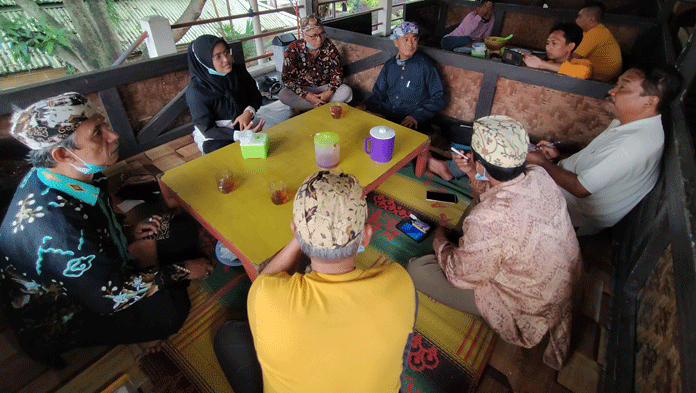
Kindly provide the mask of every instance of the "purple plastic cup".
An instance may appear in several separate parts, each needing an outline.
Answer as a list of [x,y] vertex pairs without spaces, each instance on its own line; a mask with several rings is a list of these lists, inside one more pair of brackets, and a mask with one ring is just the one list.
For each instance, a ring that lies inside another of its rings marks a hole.
[[391,161],[393,150],[396,131],[388,127],[384,126],[375,126],[370,131],[370,137],[364,140],[364,151],[369,154],[372,160],[378,163],[385,163]]

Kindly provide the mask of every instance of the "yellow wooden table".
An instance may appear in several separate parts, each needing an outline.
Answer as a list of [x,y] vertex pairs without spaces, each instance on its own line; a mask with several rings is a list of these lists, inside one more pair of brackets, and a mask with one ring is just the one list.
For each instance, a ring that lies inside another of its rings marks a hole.
[[[367,192],[373,190],[387,178],[417,156],[416,171],[419,176],[425,169],[430,141],[427,136],[355,108],[348,108],[342,119],[332,119],[328,104],[315,109],[290,119],[264,131],[269,135],[270,146],[267,159],[243,159],[239,143],[232,144],[165,172],[160,181],[165,198],[174,198],[212,234],[241,259],[250,278],[254,279],[258,273],[254,264],[259,264],[283,247],[291,238],[292,201],[296,190],[309,175],[319,170],[315,162],[313,135],[318,132],[331,131],[340,134],[340,159],[337,169],[356,176]],[[369,130],[376,125],[387,125],[396,131],[393,156],[389,163],[374,163],[364,151],[364,139],[369,137]],[[217,191],[215,172],[227,167],[234,172],[236,187],[231,193],[223,194]],[[268,185],[273,180],[283,180],[288,186],[290,200],[282,205],[274,205],[271,201]]]

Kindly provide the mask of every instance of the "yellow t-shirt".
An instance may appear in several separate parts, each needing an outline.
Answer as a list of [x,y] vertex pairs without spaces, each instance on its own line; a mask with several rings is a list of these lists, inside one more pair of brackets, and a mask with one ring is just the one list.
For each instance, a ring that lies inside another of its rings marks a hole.
[[560,74],[566,75],[577,78],[586,79],[590,78],[592,74],[592,64],[589,60],[585,59],[572,59],[569,61],[563,62],[560,66],[558,72]]
[[404,351],[414,327],[416,311],[416,294],[413,282],[403,267],[395,263],[388,266],[363,270],[357,269],[341,275],[333,275],[314,272],[305,275],[280,273],[259,276],[252,285],[248,297],[248,315],[257,353],[263,372],[264,392],[300,392],[304,393],[347,392],[375,393],[396,392],[400,389]]
[[611,33],[602,23],[583,33],[583,38],[580,44],[573,52],[589,60],[593,67],[593,72],[592,79],[603,81],[608,81],[620,74],[622,69],[622,57],[621,50],[618,43]]

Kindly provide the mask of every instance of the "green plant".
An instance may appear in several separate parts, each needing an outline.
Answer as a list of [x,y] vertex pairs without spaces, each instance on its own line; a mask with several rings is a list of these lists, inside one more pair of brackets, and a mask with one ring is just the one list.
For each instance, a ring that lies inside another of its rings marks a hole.
[[[253,35],[253,25],[251,20],[246,20],[245,33],[240,33],[233,29],[228,25],[223,26],[226,38],[229,40],[235,40]],[[253,57],[257,55],[254,40],[247,40],[242,42],[242,46],[245,58]]]
[[107,0],[106,3],[107,10],[109,17],[114,24],[114,25],[118,25],[120,21],[120,17],[117,10],[116,9],[115,4],[115,0]]
[[30,49],[37,50],[51,56],[57,46],[68,48],[69,44],[67,40],[70,36],[66,28],[57,28],[49,25],[44,18],[39,19],[29,18],[25,16],[20,16],[12,20],[5,18],[0,19],[0,30],[3,34],[3,41],[9,44],[14,59],[19,61],[23,64],[29,63],[31,59]]

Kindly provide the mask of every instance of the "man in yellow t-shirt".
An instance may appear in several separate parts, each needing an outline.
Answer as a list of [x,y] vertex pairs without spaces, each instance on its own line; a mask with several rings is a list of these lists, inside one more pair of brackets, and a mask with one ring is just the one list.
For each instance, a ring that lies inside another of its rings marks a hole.
[[[230,321],[220,329],[215,340],[215,349],[222,368],[235,392],[259,392],[259,385],[250,387],[248,382],[257,380],[259,362],[262,372],[264,392],[376,392],[398,392],[401,386],[401,377],[410,347],[417,310],[417,299],[414,285],[405,269],[397,264],[363,270],[356,267],[356,254],[371,241],[372,227],[366,221],[367,207],[362,188],[356,178],[347,174],[324,171],[311,175],[299,188],[294,199],[292,230],[294,235],[290,242],[270,260],[251,286],[247,300],[249,325]],[[303,254],[310,257],[312,272],[306,274],[294,273]],[[254,347],[258,362],[238,360],[245,351],[247,358],[254,357]],[[239,344],[253,335],[252,349]]]
[[596,2],[591,2],[579,11],[576,21],[577,25],[581,27],[584,32],[582,41],[575,51],[576,55],[589,59],[593,66],[593,74],[592,79],[607,82],[617,77],[622,72],[622,56],[620,47],[610,31],[600,22],[603,16],[604,10],[603,4]]
[[573,51],[579,44],[582,39],[582,29],[574,23],[558,23],[552,28],[546,44],[547,62],[534,55],[530,54],[525,54],[523,61],[529,67],[551,71],[577,78],[588,79],[592,73],[592,65],[590,61],[586,59],[574,58]]

